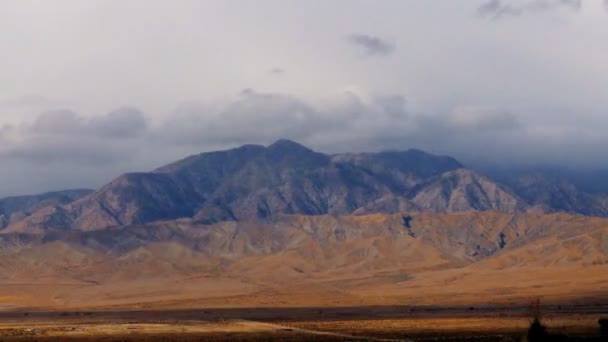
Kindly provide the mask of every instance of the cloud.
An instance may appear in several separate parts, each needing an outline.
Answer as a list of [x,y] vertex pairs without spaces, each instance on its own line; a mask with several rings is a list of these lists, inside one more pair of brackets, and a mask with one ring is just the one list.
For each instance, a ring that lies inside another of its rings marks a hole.
[[[491,160],[496,155],[514,159],[537,158],[552,154],[546,152],[555,149],[555,140],[571,145],[575,136],[566,124],[548,132],[546,123],[536,127],[523,123],[520,117],[507,109],[491,106],[471,105],[457,106],[443,113],[418,113],[408,110],[406,98],[401,95],[369,95],[346,91],[315,101],[288,94],[258,91],[254,89],[247,89],[220,106],[191,103],[180,106],[170,118],[158,121],[156,125],[149,125],[143,114],[135,109],[125,108],[97,117],[88,118],[70,111],[59,111],[43,113],[31,123],[0,129],[0,159],[24,160],[36,164],[65,163],[77,165],[100,166],[111,164],[116,168],[137,165],[143,170],[195,153],[253,143],[268,144],[280,138],[294,139],[323,152],[367,151],[418,148],[468,159],[483,157]],[[536,140],[541,136],[545,138],[546,142]],[[536,150],[532,151],[527,144],[535,146]]]
[[91,165],[97,165],[130,157],[129,153],[133,148],[131,142],[143,134],[148,126],[146,120],[141,112],[133,108],[122,108],[102,116],[90,118],[86,118],[72,111],[66,110],[43,112],[32,123],[24,123],[18,126],[5,126],[0,132],[0,139],[4,140],[0,150],[0,158],[22,159],[37,163],[68,162],[85,163]]
[[301,139],[315,129],[323,129],[318,125],[323,121],[323,125],[329,125],[331,120],[335,122],[339,118],[327,116],[326,120],[320,120],[318,111],[310,105],[299,99],[289,95],[274,93],[261,93],[251,89],[246,89],[234,100],[215,112],[208,112],[205,107],[190,106],[180,108],[174,117],[165,123],[159,137],[166,142],[181,145],[209,145],[240,144],[256,142],[265,142],[280,137],[291,137],[295,139]]
[[[0,82],[0,191],[35,188],[96,185],[126,171],[147,170],[192,153],[231,147],[246,143],[268,143],[278,138],[290,138],[327,152],[410,148],[415,147],[466,159],[477,157],[555,161],[573,158],[569,166],[581,162],[603,164],[601,146],[606,144],[608,100],[604,90],[608,84],[607,45],[603,44],[608,23],[602,0],[589,1],[529,0],[420,1],[416,6],[407,1],[336,1],[260,4],[234,6],[223,0],[167,2],[158,6],[146,6],[145,0],[133,0],[128,7],[118,1],[93,0],[64,3],[12,1],[0,11],[3,71]],[[132,104],[146,113],[119,114],[115,117],[104,113],[120,104]],[[480,17],[485,21],[501,18],[499,25],[480,29]],[[557,18],[577,12],[576,21]],[[335,89],[357,89],[329,96]],[[237,89],[253,88],[235,96]]]
[[85,118],[69,110],[51,111],[42,114],[30,125],[22,127],[26,134],[49,135],[56,136],[54,135],[84,136],[89,137],[93,136],[119,138],[128,138],[139,134],[146,129],[147,123],[142,113],[138,109],[125,107],[120,109],[115,110],[103,116],[90,118]]
[[505,108],[481,105],[456,106],[446,112],[432,113],[417,113],[408,109],[405,97],[397,94],[373,95],[345,91],[320,100],[310,100],[289,94],[266,92],[248,89],[220,106],[191,103],[180,106],[170,118],[150,124],[139,110],[125,108],[97,117],[86,117],[71,111],[45,112],[31,122],[15,126],[4,125],[0,130],[0,161],[3,165],[0,176],[18,193],[76,187],[97,186],[126,171],[146,171],[191,154],[249,144],[268,144],[280,138],[293,139],[320,151],[329,153],[417,148],[435,153],[451,155],[466,163],[502,161],[544,163],[551,162],[577,163],[596,159],[590,157],[601,152],[608,141],[603,134],[586,131],[583,140],[581,128],[553,122],[525,123],[521,116]]
[[5,124],[0,126],[0,146],[3,145],[5,145],[7,141],[7,135],[11,129],[11,126]]
[[370,55],[388,55],[394,52],[395,46],[379,37],[365,34],[352,34],[347,37],[347,41],[353,45],[361,49],[365,54]]
[[49,99],[45,97],[40,95],[30,94],[31,95],[18,96],[20,97],[6,99],[0,102],[0,108],[30,107],[48,107],[56,105],[56,102]]
[[135,108],[129,107],[124,107],[113,111],[102,117],[93,119],[89,122],[90,130],[94,133],[109,137],[118,138],[130,138],[143,133],[147,127],[147,122],[142,112]]
[[271,68],[269,71],[270,74],[277,75],[283,74],[287,71],[285,69],[278,67],[273,67],[275,68]]
[[525,14],[543,12],[560,8],[564,8],[578,11],[582,6],[582,0],[530,0],[517,3],[511,1],[507,3],[502,0],[488,0],[478,7],[477,13],[484,17],[488,17],[494,19],[499,19],[505,17],[521,16]]
[[400,95],[365,96],[350,92],[344,92],[314,103],[291,95],[278,93],[264,93],[249,89],[223,108],[214,113],[207,112],[205,107],[190,106],[179,111],[170,121],[163,124],[163,129],[155,139],[169,145],[203,149],[210,146],[233,146],[248,143],[266,144],[280,138],[287,138],[299,141],[319,150],[327,152],[354,151],[370,151],[386,149],[404,149],[412,147],[440,149],[446,153],[478,131],[483,131],[486,138],[492,139],[498,135],[521,130],[522,126],[517,117],[509,112],[489,107],[477,106],[459,107],[449,113],[434,115],[412,113],[408,111],[405,97]]
[[[343,92],[322,100],[313,101],[287,94],[261,92],[250,89],[220,109],[211,110],[206,106],[182,108],[170,121],[163,123],[161,131],[156,131],[153,140],[164,146],[173,146],[181,151],[195,152],[232,147],[247,143],[268,144],[279,138],[293,139],[320,151],[331,153],[339,152],[418,148],[431,152],[451,155],[465,162],[485,162],[510,161],[514,163],[541,163],[588,166],[590,161],[598,161],[592,155],[600,155],[608,139],[603,135],[584,125],[573,125],[557,117],[531,122],[525,118],[527,113],[518,113],[508,108],[475,104],[456,106],[444,112],[415,112],[408,109],[405,97],[400,95],[371,95]],[[604,127],[602,123],[596,123],[596,127]]]
[[461,129],[466,129],[479,132],[488,131],[486,130],[497,131],[512,130],[520,128],[521,124],[516,116],[511,113],[493,107],[481,106],[464,106],[454,108],[446,117],[446,121],[453,127]]

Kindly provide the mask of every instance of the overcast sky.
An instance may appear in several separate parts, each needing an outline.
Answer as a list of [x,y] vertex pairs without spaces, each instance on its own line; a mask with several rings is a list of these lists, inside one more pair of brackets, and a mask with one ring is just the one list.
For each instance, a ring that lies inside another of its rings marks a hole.
[[0,196],[76,187],[96,187],[124,172],[148,170],[190,154],[249,143],[267,144],[279,138],[289,138],[325,152],[420,148],[435,153],[452,155],[466,162],[555,163],[593,167],[608,167],[605,150],[608,143],[608,2],[601,0],[375,0],[289,1],[87,0],[0,0]]

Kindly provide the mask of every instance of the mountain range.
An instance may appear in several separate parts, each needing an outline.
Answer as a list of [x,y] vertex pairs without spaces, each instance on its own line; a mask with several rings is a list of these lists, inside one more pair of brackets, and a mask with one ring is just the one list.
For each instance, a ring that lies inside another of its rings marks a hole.
[[210,152],[192,156],[149,172],[124,174],[95,191],[82,190],[68,191],[0,200],[0,227],[7,232],[40,232],[46,230],[92,230],[110,227],[192,217],[196,222],[209,223],[231,220],[263,220],[276,214],[329,215],[412,212],[434,212],[438,213],[493,210],[510,213],[523,212],[563,212],[593,216],[608,216],[608,195],[584,191],[565,178],[538,170],[482,173],[465,167],[454,158],[429,154],[418,150],[394,151],[375,153],[350,153],[330,155],[316,152],[290,140],[280,140],[269,146],[247,145],[226,151]]
[[96,190],[72,190],[0,200],[0,308],[23,307],[159,307],[293,305],[428,304],[519,303],[532,295],[559,301],[608,295],[608,198],[601,190],[596,191],[562,174],[535,169],[511,171],[469,169],[452,157],[432,155],[418,150],[333,154],[319,153],[289,140],[280,140],[268,146],[247,145],[233,149],[194,155],[149,172],[127,173]]

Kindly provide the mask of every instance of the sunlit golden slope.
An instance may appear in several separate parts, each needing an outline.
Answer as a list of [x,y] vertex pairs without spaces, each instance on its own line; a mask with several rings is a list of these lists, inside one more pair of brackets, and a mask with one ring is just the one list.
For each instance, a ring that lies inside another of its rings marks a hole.
[[190,220],[171,221],[88,232],[49,233],[38,235],[8,233],[0,234],[0,306],[85,307],[115,306],[138,307],[168,307],[282,305],[437,304],[473,305],[496,302],[521,302],[535,296],[544,296],[553,301],[608,295],[608,220],[561,214],[511,214],[492,212],[469,212],[446,214],[419,213],[336,217],[330,216],[281,216],[266,222],[224,222],[211,225],[196,224]]

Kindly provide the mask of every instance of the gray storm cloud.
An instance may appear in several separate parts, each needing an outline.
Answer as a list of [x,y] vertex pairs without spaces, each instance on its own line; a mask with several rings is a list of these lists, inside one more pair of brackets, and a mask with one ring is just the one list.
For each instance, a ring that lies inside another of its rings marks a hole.
[[347,41],[353,45],[359,48],[368,55],[386,55],[391,54],[395,50],[395,46],[387,41],[379,37],[371,35],[365,34],[352,34],[347,37]]
[[27,134],[36,135],[50,135],[54,136],[69,135],[95,136],[113,138],[128,138],[139,134],[146,129],[147,123],[142,113],[137,109],[125,107],[113,111],[103,116],[89,118],[85,118],[69,110],[57,111],[52,111],[41,114],[30,126],[24,126],[23,129]]
[[[518,115],[499,108],[484,106],[460,106],[443,113],[417,113],[408,111],[405,98],[399,95],[364,97],[351,92],[343,92],[329,99],[314,103],[293,95],[278,93],[270,93],[248,89],[214,112],[203,106],[190,105],[180,107],[170,118],[152,125],[139,110],[127,108],[120,109],[99,117],[86,118],[71,111],[59,111],[43,113],[32,122],[18,127],[6,127],[0,131],[0,160],[26,165],[29,173],[40,179],[50,170],[64,170],[68,174],[82,173],[74,178],[67,177],[56,184],[58,188],[82,186],[81,182],[98,185],[100,175],[105,175],[105,180],[136,167],[146,170],[191,154],[252,143],[267,144],[279,138],[293,139],[323,152],[370,151],[397,149],[418,148],[432,152],[452,155],[464,161],[484,161],[511,160],[543,162],[554,161],[566,151],[574,153],[577,146],[584,145],[588,153],[600,152],[596,148],[608,143],[607,139],[581,141],[575,130],[564,127],[549,133],[534,134],[535,128],[524,124]],[[572,160],[589,157],[583,153],[568,157]]]
[[13,136],[0,148],[0,156],[27,160],[38,163],[61,162],[84,162],[97,165],[135,158],[140,148],[147,148],[168,161],[183,155],[171,155],[170,151],[181,150],[187,153],[251,143],[269,143],[280,138],[293,139],[327,152],[366,150],[377,150],[385,148],[406,148],[411,145],[422,147],[434,146],[444,148],[455,145],[451,138],[455,135],[481,131],[493,136],[498,132],[520,130],[520,126],[516,117],[508,113],[485,107],[462,107],[442,115],[413,114],[407,111],[405,98],[399,95],[377,96],[367,99],[351,92],[345,92],[315,104],[289,94],[261,92],[249,89],[215,112],[196,106],[182,106],[172,117],[153,126],[148,124],[143,113],[133,109],[121,109],[99,117],[87,118],[70,111],[58,111],[43,113],[30,123],[0,131],[0,138],[8,135]]
[[142,113],[135,109],[129,108],[121,108],[103,116],[86,118],[72,111],[66,110],[53,111],[42,113],[31,123],[25,123],[19,126],[5,127],[0,133],[0,139],[5,138],[0,150],[0,158],[23,160],[44,164],[55,162],[77,162],[98,165],[130,157],[132,150],[132,142],[146,130],[147,123]]
[[495,19],[511,16],[519,16],[530,13],[542,12],[560,8],[564,8],[572,10],[579,10],[582,6],[582,0],[529,0],[521,2],[514,1],[494,0],[488,0],[478,8],[478,13],[483,16]]

